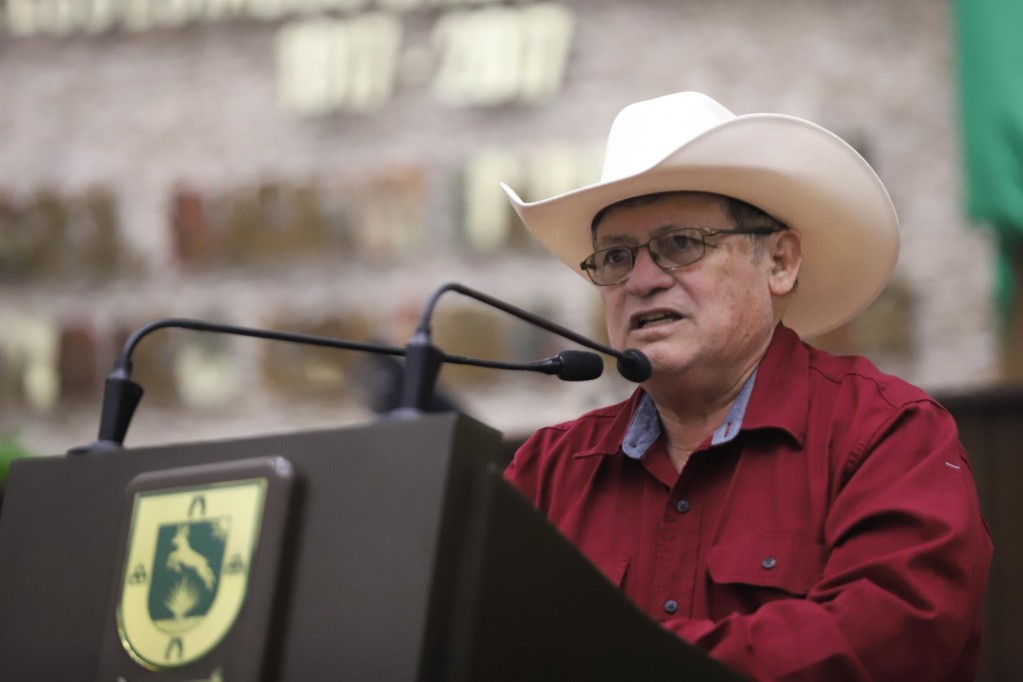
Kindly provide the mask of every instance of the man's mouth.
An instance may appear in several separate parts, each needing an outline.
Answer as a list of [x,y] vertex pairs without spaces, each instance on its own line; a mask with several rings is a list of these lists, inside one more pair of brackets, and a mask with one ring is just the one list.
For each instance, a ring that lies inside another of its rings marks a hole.
[[638,316],[633,321],[633,329],[639,329],[666,324],[679,320],[681,317],[674,313],[662,311],[655,312]]

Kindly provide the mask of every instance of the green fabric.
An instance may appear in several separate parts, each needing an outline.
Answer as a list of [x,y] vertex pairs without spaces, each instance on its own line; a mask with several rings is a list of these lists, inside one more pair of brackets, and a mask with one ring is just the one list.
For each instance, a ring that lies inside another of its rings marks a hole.
[[987,225],[997,232],[999,248],[996,278],[996,298],[1001,312],[1007,313],[1016,284],[1011,264],[1013,250],[1023,248],[1023,0],[955,0],[955,8],[958,42],[960,113],[966,176],[966,208],[969,219]]
[[10,463],[16,459],[29,456],[29,454],[14,436],[8,434],[0,433],[0,497],[2,497],[3,488],[6,482]]

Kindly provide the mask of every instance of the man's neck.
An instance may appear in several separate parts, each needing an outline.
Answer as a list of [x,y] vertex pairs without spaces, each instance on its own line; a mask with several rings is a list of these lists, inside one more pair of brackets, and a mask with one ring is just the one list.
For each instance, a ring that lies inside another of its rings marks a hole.
[[727,375],[723,372],[703,372],[696,375],[673,377],[670,381],[650,382],[644,386],[657,408],[667,449],[675,468],[681,471],[691,453],[713,435],[722,425],[746,384],[754,374],[766,351],[766,345],[762,352],[743,365],[739,371]]
[[653,393],[651,395],[658,410],[667,449],[676,470],[681,471],[692,452],[713,435],[716,430],[721,426],[746,382],[755,370],[754,365],[725,391],[721,391],[704,397],[687,392],[685,399],[679,399],[678,391],[666,400]]

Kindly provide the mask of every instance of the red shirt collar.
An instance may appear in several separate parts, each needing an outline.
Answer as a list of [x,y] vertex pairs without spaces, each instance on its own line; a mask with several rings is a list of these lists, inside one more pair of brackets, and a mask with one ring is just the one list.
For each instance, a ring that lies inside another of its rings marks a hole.
[[805,440],[809,410],[809,386],[810,356],[809,350],[796,333],[782,324],[778,324],[768,348],[758,368],[756,380],[742,426],[743,430],[766,428],[777,428],[788,432],[798,443],[803,444]]
[[[809,350],[794,331],[780,323],[776,328],[768,348],[757,369],[753,389],[739,430],[776,428],[786,431],[800,444],[804,443],[807,427],[809,392]],[[646,393],[638,387],[625,402],[590,413],[590,417],[606,419],[604,433],[590,448],[576,452],[575,457],[615,454],[621,452],[621,445],[636,412]]]

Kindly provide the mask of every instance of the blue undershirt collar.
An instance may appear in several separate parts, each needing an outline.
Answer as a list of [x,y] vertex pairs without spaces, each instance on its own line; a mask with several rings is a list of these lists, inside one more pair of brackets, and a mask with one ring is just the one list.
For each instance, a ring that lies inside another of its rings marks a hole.
[[[661,424],[657,408],[649,394],[644,394],[628,427],[622,443],[622,451],[628,456],[635,459],[640,459],[661,434]],[[731,407],[722,424],[714,432],[711,439],[711,445],[719,445],[732,441],[740,432],[756,377],[756,369],[751,376],[747,379]]]

